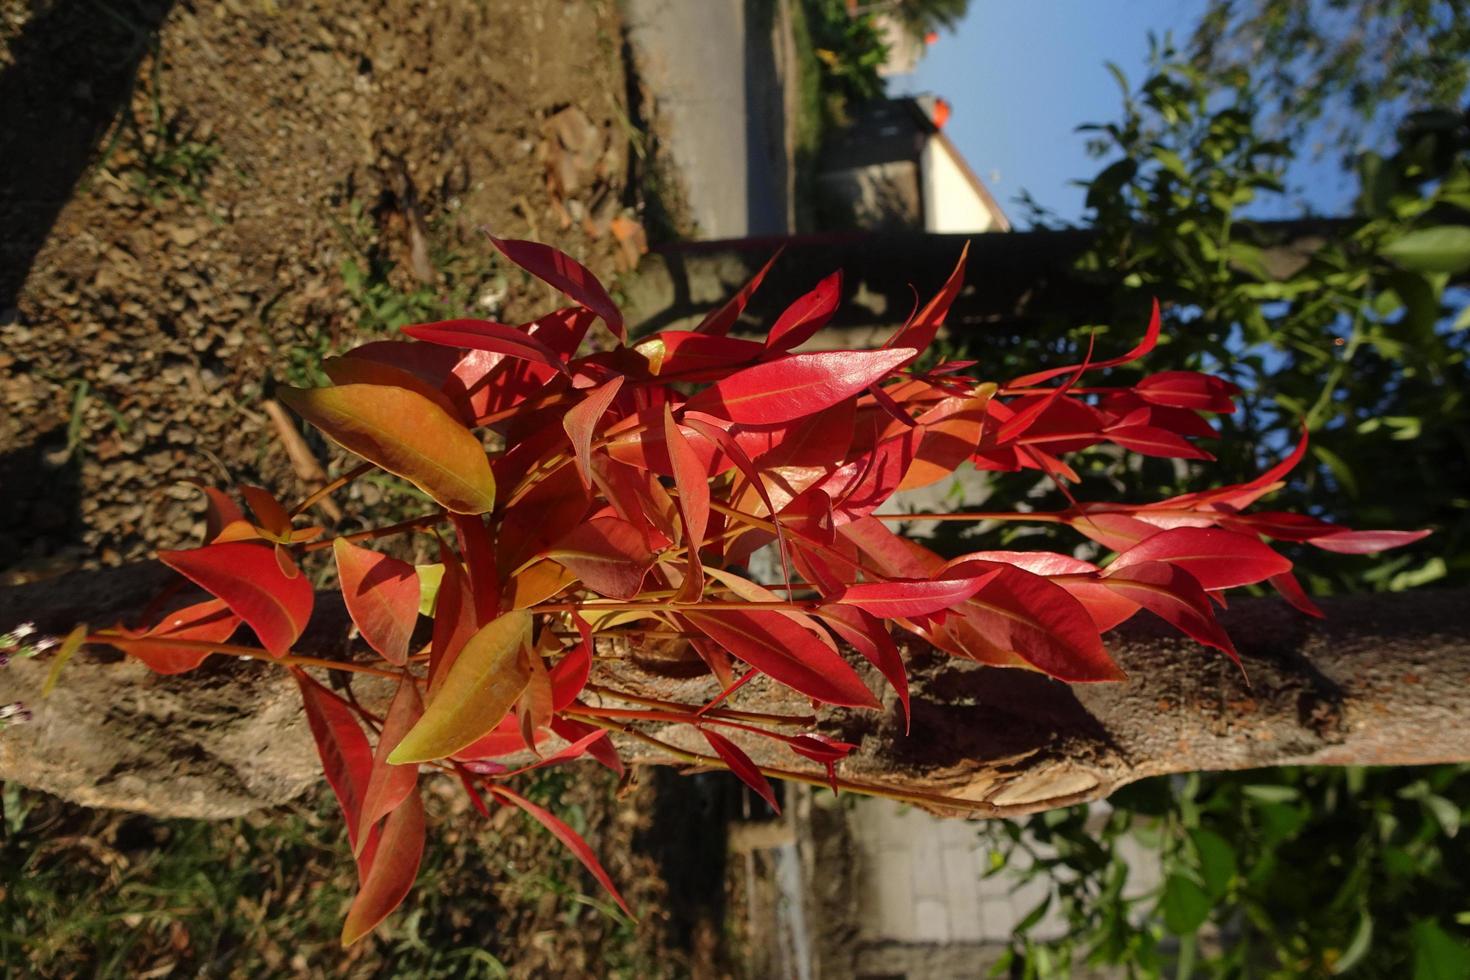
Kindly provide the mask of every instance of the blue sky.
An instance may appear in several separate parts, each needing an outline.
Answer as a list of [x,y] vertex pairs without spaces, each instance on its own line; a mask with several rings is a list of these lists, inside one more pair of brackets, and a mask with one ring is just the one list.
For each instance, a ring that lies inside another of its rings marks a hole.
[[1085,153],[1085,135],[1072,132],[1081,123],[1114,120],[1120,115],[1121,93],[1103,63],[1110,60],[1120,65],[1134,88],[1145,78],[1148,31],[1186,39],[1206,3],[1202,0],[972,0],[969,13],[956,33],[942,33],[913,75],[892,78],[889,91],[895,94],[932,92],[950,101],[954,112],[945,130],[1014,220],[1022,215],[1015,199],[1023,189],[1067,220],[1077,221],[1083,214],[1083,192],[1067,182],[1095,174],[1101,165]]

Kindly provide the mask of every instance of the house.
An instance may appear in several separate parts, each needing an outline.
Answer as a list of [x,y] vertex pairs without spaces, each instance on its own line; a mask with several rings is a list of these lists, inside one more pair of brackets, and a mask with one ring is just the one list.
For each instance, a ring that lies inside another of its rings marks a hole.
[[855,107],[851,123],[827,139],[818,165],[819,222],[828,229],[919,230],[930,232],[969,233],[1010,230],[1010,223],[997,202],[942,129],[950,108],[942,99],[906,97],[872,101]]

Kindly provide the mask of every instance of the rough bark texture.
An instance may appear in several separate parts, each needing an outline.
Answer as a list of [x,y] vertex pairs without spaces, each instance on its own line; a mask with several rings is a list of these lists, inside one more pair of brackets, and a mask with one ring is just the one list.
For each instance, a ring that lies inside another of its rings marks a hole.
[[[862,746],[840,769],[845,779],[899,790],[940,813],[1018,814],[1107,795],[1128,782],[1157,774],[1303,763],[1405,765],[1470,759],[1470,593],[1425,592],[1327,600],[1325,623],[1306,619],[1275,600],[1241,600],[1221,615],[1241,652],[1250,683],[1229,662],[1141,616],[1107,639],[1131,679],[1125,684],[1069,686],[1027,672],[986,668],[908,643],[915,717],[908,736],[891,692],[884,712],[825,711],[820,729]],[[84,652],[68,665],[57,691],[44,701],[37,696],[49,664],[44,659],[14,662],[0,673],[0,699],[33,702],[35,722],[0,732],[0,779],[12,779],[90,805],[175,815],[222,817],[291,798],[320,777],[293,685],[280,668],[217,656],[194,674],[162,678],[118,657]],[[57,632],[82,618],[101,625],[139,607],[165,578],[154,565],[77,575],[0,592],[0,630],[25,619]],[[596,683],[646,696],[696,703],[711,693],[707,679],[688,676],[685,658],[629,649],[623,658],[603,662]],[[322,593],[312,630],[297,651],[336,658],[354,651],[338,598]],[[755,682],[740,693],[739,708],[798,714],[810,711],[807,701]],[[742,740],[757,762],[816,777],[821,770],[761,740]],[[642,729],[688,751],[709,754],[697,732]],[[642,742],[623,740],[626,757],[643,762],[670,761]],[[357,686],[369,704],[386,696],[382,686]]]

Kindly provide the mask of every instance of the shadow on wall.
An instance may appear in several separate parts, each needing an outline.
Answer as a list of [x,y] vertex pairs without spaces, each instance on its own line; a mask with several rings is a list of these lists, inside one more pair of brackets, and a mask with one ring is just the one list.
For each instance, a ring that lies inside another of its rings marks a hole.
[[19,36],[7,41],[10,64],[0,74],[0,225],[0,321],[15,306],[17,295],[57,217],[96,154],[101,139],[130,98],[140,62],[152,44],[174,0],[56,0],[27,22]]
[[747,236],[780,234],[788,232],[788,210],[789,163],[786,146],[787,124],[783,81],[775,47],[776,21],[781,0],[745,0],[743,20],[745,27],[744,77],[745,103]]
[[0,455],[0,481],[5,507],[4,521],[0,521],[0,585],[26,574],[45,574],[49,566],[65,560],[70,552],[83,550],[80,511],[80,457],[68,451],[66,426],[60,426],[38,436],[30,445]]

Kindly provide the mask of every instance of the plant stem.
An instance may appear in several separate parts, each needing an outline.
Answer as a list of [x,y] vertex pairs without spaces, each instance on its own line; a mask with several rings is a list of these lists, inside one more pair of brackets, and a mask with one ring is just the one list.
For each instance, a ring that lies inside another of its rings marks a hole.
[[304,513],[312,506],[330,494],[369,472],[374,468],[374,464],[370,462],[364,462],[324,485],[310,494],[290,512],[289,516],[294,518]]
[[196,650],[208,646],[211,655],[218,654],[256,660],[288,666],[308,666],[401,679],[405,673],[372,666],[291,654],[276,657],[263,648],[223,643],[210,643],[196,640],[153,637],[133,638],[108,633],[88,634],[83,642],[89,644],[112,645],[126,652],[131,645],[142,645],[189,650]]
[[1020,521],[1042,523],[1063,523],[1067,518],[1061,514],[1046,512],[956,512],[954,513],[914,513],[892,514],[872,514],[877,520],[890,523],[912,521],[968,521],[973,522],[990,520],[1001,521]]
[[448,513],[442,509],[422,516],[380,528],[322,539],[301,546],[301,551],[305,553],[330,548],[338,538],[350,542],[374,539],[432,526],[449,518]]
[[[721,717],[736,720],[789,725],[803,727],[814,725],[817,720],[816,715],[797,716],[741,711],[733,709],[719,709],[710,713]],[[653,707],[687,711],[691,706],[673,702],[632,694],[595,684],[589,683],[585,689],[605,696]]]

